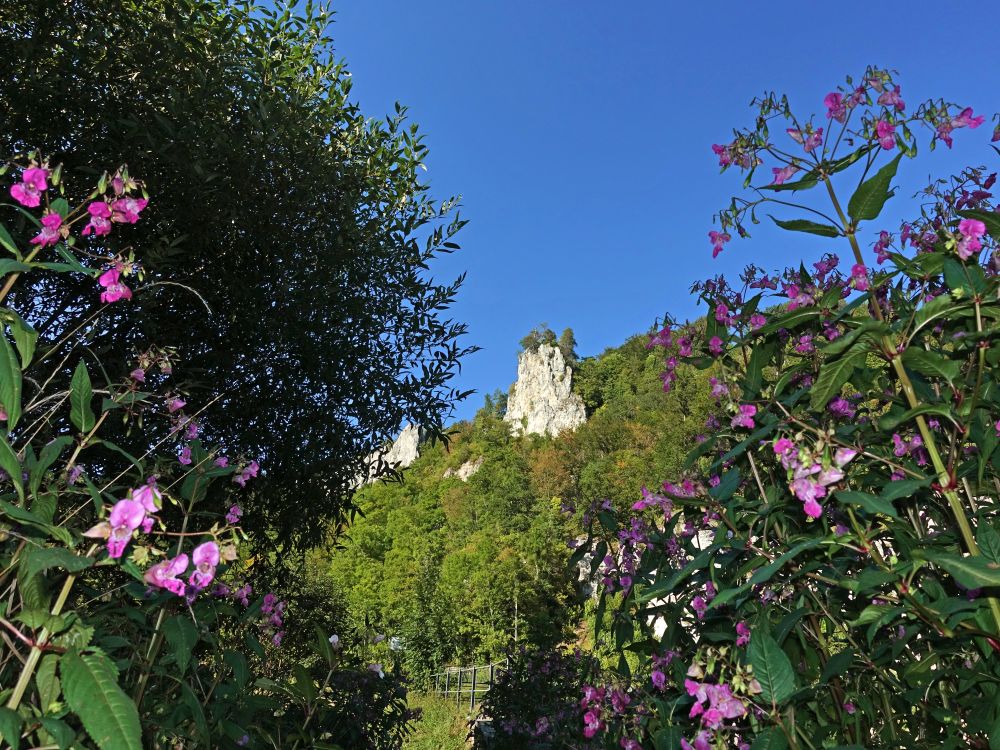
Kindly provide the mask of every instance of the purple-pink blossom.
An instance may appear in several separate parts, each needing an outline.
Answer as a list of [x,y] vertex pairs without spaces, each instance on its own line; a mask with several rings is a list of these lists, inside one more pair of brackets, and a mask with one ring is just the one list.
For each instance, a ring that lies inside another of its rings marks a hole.
[[959,223],[959,230],[961,237],[956,249],[957,254],[964,260],[979,252],[982,248],[981,238],[986,233],[986,227],[983,222],[975,219],[962,219]]
[[711,230],[708,234],[713,247],[712,257],[715,258],[724,250],[723,246],[732,239],[728,233]]
[[49,171],[36,167],[25,169],[22,175],[22,181],[11,186],[10,191],[11,196],[22,206],[31,208],[40,206],[41,192],[48,190],[47,178]]
[[98,279],[100,285],[106,289],[100,295],[101,302],[106,304],[115,302],[121,299],[131,299],[132,295],[131,289],[120,280],[121,272],[119,265],[116,265],[104,272]]
[[738,622],[735,628],[737,637],[736,640],[736,646],[741,647],[745,646],[749,643],[751,635],[750,629],[745,622]]
[[894,125],[885,120],[881,119],[876,123],[876,134],[880,145],[883,149],[890,150],[895,147],[896,142],[895,129]]
[[710,339],[708,347],[710,352],[713,356],[720,356],[722,353],[722,339],[717,336],[714,336]]
[[132,537],[133,533],[141,526],[146,516],[146,511],[142,504],[134,500],[123,499],[117,502],[113,507],[109,516],[110,533],[107,540],[107,546],[109,557],[114,558],[120,558]]
[[112,221],[120,223],[124,223],[135,224],[139,218],[139,213],[148,205],[148,200],[143,198],[124,197],[114,201],[111,205],[112,217]]
[[779,185],[783,184],[799,170],[799,167],[793,164],[791,164],[781,168],[772,168],[773,178],[773,185]]
[[57,244],[61,236],[62,216],[57,213],[49,213],[41,218],[42,227],[38,235],[30,240],[30,244],[36,244],[43,248],[48,246]]
[[857,290],[862,291],[867,291],[869,288],[869,279],[867,269],[865,265],[861,263],[857,263],[852,266],[851,275],[852,282]]
[[181,451],[178,457],[178,461],[183,465],[190,465],[192,462],[192,452],[190,446],[184,446]]
[[833,119],[842,123],[846,120],[847,108],[843,100],[843,95],[838,92],[831,92],[824,97],[824,104],[827,108],[827,115],[828,119]]
[[753,418],[757,412],[757,407],[751,404],[743,404],[739,406],[739,412],[731,419],[731,427],[743,427],[747,429],[753,429],[755,425]]
[[188,554],[180,554],[172,559],[160,562],[147,570],[144,575],[144,580],[151,586],[165,589],[179,596],[183,595],[185,591],[185,585],[180,578],[187,570],[189,563]]
[[179,398],[173,398],[167,401],[167,407],[168,413],[173,413],[181,409],[186,405],[185,401]]
[[191,559],[195,567],[189,579],[189,585],[197,590],[207,587],[214,578],[216,568],[220,560],[220,551],[215,541],[208,541],[196,547],[192,552]]
[[111,209],[105,201],[93,201],[88,206],[88,213],[90,217],[89,221],[82,231],[82,236],[88,236],[92,234],[96,236],[105,236],[110,234],[112,228],[111,223],[111,218],[112,214]]

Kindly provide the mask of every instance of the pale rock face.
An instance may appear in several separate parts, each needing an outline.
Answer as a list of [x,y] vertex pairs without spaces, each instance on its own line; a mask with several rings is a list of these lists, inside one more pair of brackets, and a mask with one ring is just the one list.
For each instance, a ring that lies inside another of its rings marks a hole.
[[377,468],[379,457],[392,468],[399,470],[409,467],[420,455],[420,447],[427,437],[423,429],[411,424],[407,425],[393,443],[381,451],[375,451],[366,458],[367,476],[359,477],[357,484],[359,486],[371,483],[377,478],[373,476]]
[[456,477],[464,482],[468,482],[469,478],[479,471],[485,460],[482,456],[476,459],[471,459],[463,463],[457,470],[449,468],[445,470],[443,477]]
[[504,420],[511,424],[513,434],[539,434],[555,436],[566,430],[574,430],[586,421],[585,407],[581,398],[571,390],[572,370],[566,363],[558,346],[542,345],[535,352],[525,351],[519,356],[517,381],[512,387]]

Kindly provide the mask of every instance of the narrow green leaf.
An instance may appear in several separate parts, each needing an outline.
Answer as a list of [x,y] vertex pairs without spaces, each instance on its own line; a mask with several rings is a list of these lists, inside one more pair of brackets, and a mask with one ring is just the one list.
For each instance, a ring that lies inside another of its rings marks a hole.
[[74,441],[70,436],[64,435],[53,440],[43,447],[37,463],[30,469],[30,491],[33,496],[37,493],[45,473],[49,468],[58,458],[62,451]]
[[798,219],[783,221],[771,216],[770,217],[775,224],[784,229],[791,231],[803,232],[833,238],[841,236],[841,232],[837,227],[830,225],[822,224],[802,219]]
[[860,185],[850,199],[848,205],[848,214],[854,223],[864,220],[871,220],[877,218],[886,202],[895,191],[891,188],[891,182],[897,171],[902,154],[898,154],[895,158],[885,165],[873,176]]
[[764,628],[759,627],[754,630],[748,650],[748,655],[753,668],[753,674],[762,687],[762,696],[766,701],[779,704],[788,699],[795,692],[795,679],[790,660],[775,640]]
[[59,719],[48,717],[43,717],[40,721],[45,730],[52,736],[60,750],[67,750],[72,744],[76,737],[76,731],[71,728],[67,723]]
[[63,656],[59,664],[64,696],[69,706],[77,715],[89,735],[101,750],[142,750],[141,731],[138,712],[134,703],[121,689],[117,681],[117,673],[111,661],[101,653],[81,654],[75,649],[70,649]]
[[884,322],[873,320],[866,320],[859,326],[833,341],[822,348],[823,353],[829,357],[841,354],[853,348],[860,338],[869,336],[878,336],[888,332],[888,327]]
[[780,184],[770,184],[760,187],[761,190],[768,190],[777,192],[788,191],[802,191],[810,189],[814,187],[818,184],[818,178],[814,173],[810,172],[800,179],[793,182],[787,182]]
[[952,575],[958,583],[967,588],[1000,587],[1000,563],[983,556],[967,556],[929,551],[924,551],[924,557],[942,568]]
[[71,402],[71,421],[81,433],[88,433],[94,428],[95,418],[91,408],[91,402],[93,394],[91,380],[84,361],[80,360],[72,377],[70,398]]
[[757,570],[748,582],[749,585],[756,585],[764,583],[771,579],[776,572],[799,554],[808,549],[816,547],[822,544],[822,539],[814,538],[798,543],[767,565]]
[[841,389],[849,380],[856,365],[863,362],[866,354],[864,351],[855,351],[832,361],[828,360],[821,365],[819,374],[810,392],[810,405],[813,410],[822,410],[833,397],[840,393]]
[[22,468],[16,454],[2,433],[0,433],[0,469],[6,472],[14,486],[22,503],[24,499],[24,491],[22,479]]
[[0,739],[5,740],[8,744],[11,750],[19,750],[21,736],[22,718],[17,712],[5,707],[0,707]]
[[848,649],[832,655],[824,667],[820,679],[820,683],[826,683],[832,678],[843,674],[851,665],[854,659],[854,653]]
[[890,501],[897,499],[911,497],[917,490],[930,486],[931,480],[907,479],[890,482],[879,495],[882,499]]
[[16,260],[8,259],[0,259],[0,276],[4,276],[9,274],[25,272],[31,270],[32,266]]
[[17,248],[16,244],[6,228],[1,222],[0,224],[0,245],[12,253],[17,257],[21,257]]
[[162,630],[167,641],[172,648],[172,652],[181,674],[185,672],[191,659],[193,650],[199,639],[198,629],[191,620],[182,615],[176,615],[164,621]]
[[857,150],[846,156],[836,161],[825,164],[825,171],[828,175],[832,175],[842,171],[871,151],[874,147],[870,144],[866,144]]
[[21,415],[22,381],[21,369],[13,350],[4,334],[0,330],[0,404],[7,413],[7,432],[15,427]]
[[10,327],[21,361],[21,370],[26,369],[33,358],[38,337],[38,333],[13,310],[6,310],[10,318]]
[[930,377],[942,377],[951,385],[959,377],[961,370],[961,362],[947,359],[941,352],[931,351],[911,346],[902,355],[903,364],[908,368]]
[[939,404],[922,404],[901,414],[888,414],[878,420],[879,428],[883,430],[892,430],[902,424],[911,420],[920,415],[932,414],[942,416],[954,421],[950,406]]
[[852,491],[841,491],[834,494],[837,500],[843,503],[861,506],[867,513],[880,514],[895,518],[897,515],[891,502],[864,492]]
[[63,198],[57,198],[51,202],[50,207],[51,211],[58,214],[65,219],[69,213],[69,205],[67,200]]
[[35,681],[40,697],[40,707],[42,711],[47,713],[51,704],[57,701],[61,693],[61,685],[55,671],[60,658],[58,654],[50,653],[42,657],[35,675]]

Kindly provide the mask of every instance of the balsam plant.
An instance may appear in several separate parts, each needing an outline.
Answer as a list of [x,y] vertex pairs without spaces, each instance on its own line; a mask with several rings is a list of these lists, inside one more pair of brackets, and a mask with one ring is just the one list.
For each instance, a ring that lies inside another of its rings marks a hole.
[[[106,377],[99,344],[88,333],[108,305],[124,305],[142,292],[143,267],[127,243],[129,228],[152,209],[142,184],[123,168],[100,177],[94,189],[81,196],[36,151],[7,161],[0,172],[6,181],[0,237],[0,319],[0,638],[0,735],[5,747],[130,749],[202,747],[398,748],[408,730],[405,691],[397,678],[356,663],[338,638],[318,630],[305,658],[300,643],[294,663],[281,655],[286,607],[273,592],[254,599],[248,576],[265,564],[241,552],[243,511],[228,497],[259,474],[257,461],[235,457],[203,440],[203,425],[172,383],[172,351],[154,348],[137,354],[131,373],[121,383]],[[93,287],[95,307],[81,329],[46,337],[10,303],[20,281],[63,273]],[[146,451],[134,456],[111,440],[123,430]]]
[[[617,679],[584,688],[580,732],[620,748],[731,748],[815,750],[819,748],[1000,748],[1000,380],[999,214],[992,193],[996,172],[973,167],[922,192],[912,219],[895,228],[880,220],[898,172],[917,156],[921,130],[929,130],[931,147],[985,123],[972,109],[937,100],[909,109],[891,72],[869,68],[861,78],[826,96],[821,114],[802,117],[784,97],[768,94],[757,100],[754,128],[736,131],[731,143],[713,146],[722,168],[742,170],[747,194],[732,199],[710,236],[715,256],[767,214],[782,229],[826,237],[830,250],[810,269],[801,264],[774,274],[749,265],[737,284],[719,276],[694,286],[708,310],[703,324],[664,327],[650,342],[667,350],[666,389],[680,366],[708,369],[718,408],[686,462],[686,472],[629,505],[595,508],[592,545],[604,585],[597,633],[618,647]],[[609,703],[613,689],[626,690],[630,700]]]

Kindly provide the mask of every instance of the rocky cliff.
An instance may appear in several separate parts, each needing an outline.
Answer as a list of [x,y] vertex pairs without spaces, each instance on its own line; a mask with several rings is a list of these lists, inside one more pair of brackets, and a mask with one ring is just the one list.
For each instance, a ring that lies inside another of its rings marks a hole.
[[567,365],[559,348],[551,345],[543,344],[533,351],[525,351],[519,355],[517,380],[510,390],[505,420],[510,423],[514,434],[539,434],[555,436],[566,430],[574,430],[586,421],[585,407],[581,398],[572,391],[572,368]]
[[409,467],[419,456],[420,445],[426,440],[426,434],[423,429],[411,424],[406,426],[395,440],[380,451],[375,451],[366,458],[366,474],[358,479],[358,485],[368,484],[375,481],[380,461],[397,470]]

